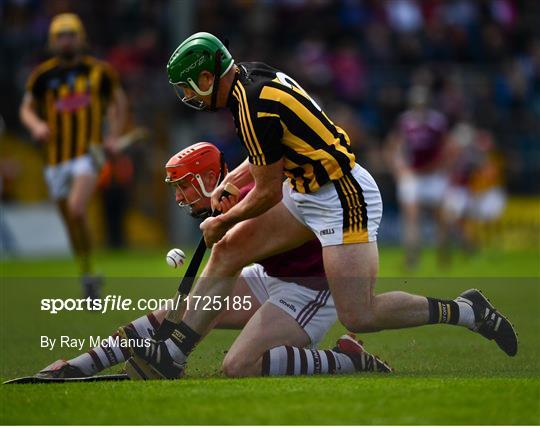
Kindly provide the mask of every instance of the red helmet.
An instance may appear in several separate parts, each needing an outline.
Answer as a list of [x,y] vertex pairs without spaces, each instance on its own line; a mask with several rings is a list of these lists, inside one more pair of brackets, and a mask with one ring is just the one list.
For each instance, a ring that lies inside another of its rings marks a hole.
[[173,183],[185,178],[189,174],[197,175],[209,171],[213,171],[218,177],[221,173],[222,155],[218,148],[212,144],[207,142],[199,142],[184,149],[172,156],[166,164],[166,168],[167,176],[165,180],[168,183]]
[[[218,179],[218,183],[227,171],[226,167],[222,158],[222,154],[217,147],[210,143],[206,142],[199,142],[184,149],[172,156],[166,164],[166,174],[165,182],[169,184],[174,184],[181,180],[189,181],[199,196],[198,200],[187,200],[179,205],[184,206],[189,206],[195,203],[204,196],[209,197],[214,188],[206,189],[201,175],[209,171],[213,171]],[[198,185],[194,184],[196,180]]]

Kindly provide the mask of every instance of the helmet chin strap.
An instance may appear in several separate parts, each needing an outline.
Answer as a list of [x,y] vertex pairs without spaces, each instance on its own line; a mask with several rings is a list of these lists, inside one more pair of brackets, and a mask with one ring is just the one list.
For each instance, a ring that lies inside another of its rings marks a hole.
[[221,76],[221,64],[222,54],[221,50],[217,50],[215,54],[214,80],[212,87],[211,103],[209,111],[215,111],[217,110],[216,106],[217,96],[218,95]]
[[[225,176],[225,161],[224,156],[222,152],[220,152],[220,173],[215,187],[211,191],[207,191],[201,176],[198,174],[195,175],[195,179],[196,179],[199,185],[201,191],[204,196],[209,198],[214,190],[223,180]],[[208,208],[196,215],[197,217],[205,219],[211,215],[211,208]]]
[[213,190],[209,191],[206,190],[204,183],[201,176],[202,175],[196,174],[195,177],[199,185],[200,189],[202,193],[205,197],[210,197],[212,193]]

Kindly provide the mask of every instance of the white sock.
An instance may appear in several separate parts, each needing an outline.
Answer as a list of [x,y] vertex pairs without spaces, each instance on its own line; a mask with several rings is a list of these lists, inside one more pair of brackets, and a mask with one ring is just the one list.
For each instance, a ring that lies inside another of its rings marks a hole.
[[118,333],[116,333],[102,341],[100,345],[91,349],[77,357],[67,361],[71,365],[77,367],[86,375],[93,375],[109,367],[124,361],[129,357],[129,353],[127,349],[123,348],[119,345],[119,337]]
[[167,348],[169,351],[169,353],[176,363],[180,364],[184,364],[185,363],[187,358],[186,356],[174,342],[169,338],[170,339],[165,340],[165,344]]
[[470,303],[466,302],[462,298],[458,297],[458,298],[454,300],[457,304],[459,308],[459,317],[457,323],[459,325],[465,326],[469,328],[475,328],[475,318],[474,311]]
[[[68,361],[70,365],[78,367],[81,371],[87,375],[93,375],[109,367],[125,361],[130,355],[128,350],[116,344],[117,332],[111,336],[99,346],[91,349],[87,352],[79,356]],[[151,337],[159,326],[157,320],[153,314],[149,314],[141,317],[130,323],[142,337],[147,338]]]
[[94,361],[89,352],[87,352],[82,354],[75,358],[68,360],[68,363],[73,366],[77,367],[86,375],[92,375],[100,371],[97,367]]
[[262,374],[271,376],[284,375],[302,375],[325,374],[343,374],[356,372],[353,362],[347,355],[329,350],[315,350],[286,346],[280,346],[268,350],[263,356]]
[[159,327],[159,323],[153,314],[154,313],[150,313],[137,319],[130,324],[136,329],[136,330],[139,335],[144,338],[149,338],[153,336]]

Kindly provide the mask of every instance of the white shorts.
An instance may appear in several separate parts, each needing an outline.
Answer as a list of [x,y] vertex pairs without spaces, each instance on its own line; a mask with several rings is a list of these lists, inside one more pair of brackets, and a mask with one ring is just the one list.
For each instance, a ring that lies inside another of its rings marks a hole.
[[444,213],[448,219],[452,221],[456,221],[464,217],[466,213],[468,206],[470,202],[470,196],[469,192],[466,188],[462,187],[453,186],[448,189],[446,193],[442,204]]
[[68,197],[72,182],[74,177],[85,175],[97,175],[91,156],[86,154],[53,166],[46,166],[44,173],[50,196],[53,200],[63,199]]
[[314,193],[304,194],[292,190],[288,180],[284,182],[282,202],[296,219],[314,232],[323,247],[334,245],[371,242],[376,241],[383,210],[382,199],[377,184],[369,172],[357,164],[350,173],[338,180],[327,183]]
[[474,219],[480,221],[492,221],[497,219],[501,216],[506,204],[506,196],[504,192],[501,188],[493,188],[484,192],[478,193],[471,193],[468,189],[461,187],[453,187],[446,193],[443,205],[444,210],[451,220],[456,220],[465,217]]
[[337,314],[332,296],[329,290],[316,291],[294,283],[282,281],[278,278],[268,276],[261,264],[254,264],[243,269],[241,275],[261,305],[267,301],[280,308],[296,320],[305,331],[311,340],[311,347],[315,348],[337,319]]
[[403,203],[416,203],[428,207],[435,207],[441,203],[448,185],[448,178],[446,174],[439,172],[435,172],[427,174],[408,174],[400,178],[398,184],[398,200]]
[[506,196],[504,192],[501,188],[493,188],[481,193],[473,193],[471,198],[470,217],[480,221],[492,221],[497,219],[501,216],[506,205]]

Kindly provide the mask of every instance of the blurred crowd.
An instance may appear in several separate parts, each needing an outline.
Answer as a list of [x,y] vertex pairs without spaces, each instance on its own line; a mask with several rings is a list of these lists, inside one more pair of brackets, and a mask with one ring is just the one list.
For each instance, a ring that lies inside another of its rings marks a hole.
[[[540,2],[533,0],[251,0],[97,0],[93,2],[61,0],[6,0],[1,3],[1,87],[0,110],[8,131],[24,135],[18,121],[16,108],[22,96],[24,82],[31,68],[46,56],[46,34],[51,15],[66,11],[78,12],[85,24],[92,53],[109,61],[118,71],[129,98],[133,124],[149,129],[149,142],[144,149],[158,165],[153,173],[148,166],[145,172],[158,180],[161,164],[176,149],[200,140],[208,140],[220,146],[230,164],[235,165],[244,158],[228,116],[220,113],[210,122],[207,117],[193,114],[178,103],[166,80],[165,67],[168,56],[184,36],[196,31],[209,31],[228,41],[231,52],[237,61],[262,61],[281,69],[296,79],[325,109],[333,120],[349,133],[360,162],[372,170],[381,188],[386,207],[390,212],[397,204],[391,170],[383,155],[389,136],[396,128],[399,115],[408,108],[407,95],[412,86],[421,86],[429,89],[431,106],[446,117],[449,132],[466,124],[488,135],[504,164],[505,187],[512,193],[539,194],[540,132]],[[188,129],[186,134],[177,133],[178,125]],[[189,135],[190,140],[178,139],[180,135]]]
[[169,54],[179,40],[173,38],[176,13],[190,13],[193,17],[188,33],[198,30],[211,31],[229,40],[232,53],[239,60],[260,60],[280,68],[292,75],[328,108],[332,107],[343,120],[355,122],[358,148],[380,144],[394,124],[398,114],[406,108],[406,90],[414,84],[423,84],[432,88],[434,105],[454,123],[465,118],[497,134],[497,145],[508,154],[510,174],[510,186],[517,191],[531,191],[533,167],[531,151],[536,151],[540,106],[539,70],[540,66],[540,7],[537,1],[493,0],[398,0],[378,1],[356,0],[174,1],[145,1],[123,0],[84,2],[67,1],[9,0],[2,3],[2,27],[3,85],[2,111],[8,126],[17,126],[16,106],[22,93],[22,85],[30,67],[46,54],[45,45],[47,27],[50,17],[60,11],[71,10],[80,14],[87,28],[92,52],[110,61],[118,70],[130,97],[136,120],[158,132],[166,132],[168,122],[181,116],[170,93],[163,69]]
[[[207,2],[200,7],[200,28],[209,28],[229,38],[232,51],[242,60],[264,60],[295,77],[323,105],[336,111],[332,117],[355,135],[353,139],[361,159],[377,162],[367,152],[381,147],[400,113],[406,109],[406,94],[411,85],[422,84],[432,89],[432,105],[448,117],[450,127],[464,119],[497,135],[496,145],[506,154],[511,191],[538,191],[533,177],[538,161],[538,145],[540,105],[540,9],[537,1],[519,2],[508,0],[493,0],[483,1],[461,0],[450,1],[430,0],[344,1],[287,1],[261,2],[258,8],[243,6],[231,7],[230,2]],[[373,164],[371,168],[385,169],[385,165]]]

